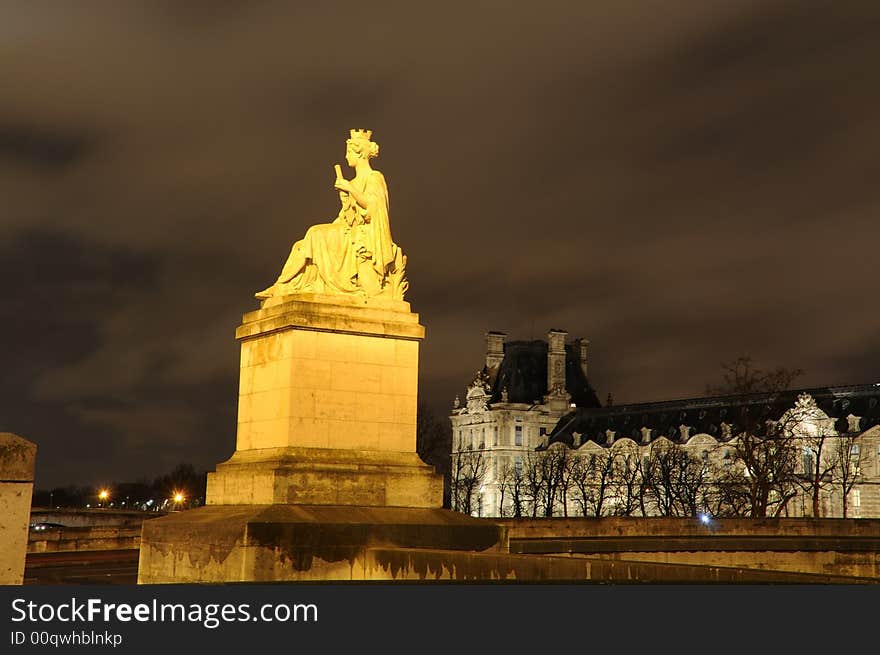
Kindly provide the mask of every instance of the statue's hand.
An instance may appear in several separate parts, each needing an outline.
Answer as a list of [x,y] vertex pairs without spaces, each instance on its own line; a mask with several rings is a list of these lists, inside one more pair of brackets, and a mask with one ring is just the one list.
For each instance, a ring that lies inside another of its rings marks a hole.
[[338,190],[347,193],[351,193],[352,189],[351,182],[343,178],[337,178],[334,183],[334,187]]

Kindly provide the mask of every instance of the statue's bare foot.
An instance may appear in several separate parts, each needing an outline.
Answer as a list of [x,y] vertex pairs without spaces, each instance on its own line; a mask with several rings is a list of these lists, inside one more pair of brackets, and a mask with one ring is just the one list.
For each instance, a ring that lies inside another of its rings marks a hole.
[[274,284],[266,289],[265,289],[254,294],[257,299],[264,299],[269,298],[273,296]]

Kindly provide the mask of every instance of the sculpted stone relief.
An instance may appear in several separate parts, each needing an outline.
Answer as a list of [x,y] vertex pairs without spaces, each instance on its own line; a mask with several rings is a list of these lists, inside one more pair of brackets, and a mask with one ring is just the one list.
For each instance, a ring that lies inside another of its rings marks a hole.
[[486,374],[481,371],[477,371],[475,378],[468,387],[467,396],[467,413],[477,413],[489,410],[488,402],[491,391]]
[[301,240],[294,244],[278,278],[273,285],[254,295],[260,299],[299,293],[351,294],[367,298],[376,296],[401,301],[409,285],[405,275],[406,258],[401,249],[393,242],[390,229],[388,189],[383,174],[370,166],[370,159],[378,156],[379,146],[372,139],[371,130],[351,130],[346,143],[346,162],[356,172],[352,180],[344,179],[340,166],[335,164],[335,185],[342,206],[333,222],[311,226]]

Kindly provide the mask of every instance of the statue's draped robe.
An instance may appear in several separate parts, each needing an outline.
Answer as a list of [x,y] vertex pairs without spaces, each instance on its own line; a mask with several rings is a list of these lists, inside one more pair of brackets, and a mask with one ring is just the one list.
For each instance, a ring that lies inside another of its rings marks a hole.
[[[313,292],[317,293],[330,292],[353,293],[359,291],[358,278],[359,264],[368,261],[380,287],[394,262],[396,254],[390,231],[388,190],[384,177],[380,171],[371,171],[365,178],[352,180],[352,184],[360,191],[366,202],[366,208],[360,207],[351,195],[344,194],[342,207],[334,222],[312,226],[302,240],[295,243],[281,274],[275,284],[275,293]],[[364,275],[364,267],[360,265],[360,273]]]

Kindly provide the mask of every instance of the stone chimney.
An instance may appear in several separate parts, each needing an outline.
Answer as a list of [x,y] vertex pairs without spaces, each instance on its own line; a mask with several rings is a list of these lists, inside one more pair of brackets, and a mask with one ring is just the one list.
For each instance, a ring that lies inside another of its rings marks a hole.
[[565,339],[568,333],[566,331],[557,329],[551,329],[548,333],[547,339],[548,343],[547,376],[547,382],[548,394],[552,394],[555,389],[566,390],[565,366],[566,362]]
[[581,338],[575,339],[575,342],[579,358],[579,363],[585,377],[588,377],[588,352],[589,340]]
[[497,369],[503,359],[504,353],[504,344],[507,334],[502,332],[491,331],[486,333],[486,367],[491,370]]

